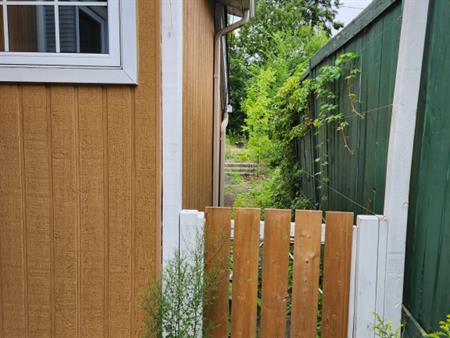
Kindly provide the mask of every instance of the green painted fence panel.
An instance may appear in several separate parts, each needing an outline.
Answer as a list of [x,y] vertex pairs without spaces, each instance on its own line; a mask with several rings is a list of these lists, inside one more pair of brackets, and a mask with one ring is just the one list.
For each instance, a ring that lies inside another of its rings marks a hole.
[[[357,109],[364,114],[363,120],[352,113],[345,80],[338,81],[335,85],[338,109],[346,115],[349,123],[346,133],[350,151],[345,149],[342,135],[336,132],[332,126],[322,128],[317,134],[311,132],[298,143],[298,160],[305,171],[304,192],[321,209],[353,211],[357,214],[371,213],[382,214],[383,210],[389,133],[401,23],[401,0],[376,0],[365,13],[313,57],[308,77],[316,77],[323,65],[332,64],[340,53],[353,52],[359,55],[360,78],[354,81],[353,91],[359,98]],[[450,311],[450,0],[431,0],[431,4],[419,103],[411,180],[405,279],[404,303],[414,318],[426,331],[437,330],[437,325]],[[314,159],[318,157],[328,162],[326,172],[327,182],[317,174],[321,169]],[[311,119],[318,114],[319,103],[316,98],[311,98]],[[411,338],[419,335],[412,326],[404,333]]]
[[436,329],[438,321],[443,319],[450,311],[450,115],[450,1],[434,0],[431,4],[420,95],[413,164],[408,223],[407,252],[404,303],[409,310],[425,330]]
[[[364,115],[362,119],[352,112],[347,81],[343,79],[336,83],[335,88],[339,110],[346,116],[349,125],[345,132],[350,149],[346,149],[342,133],[337,133],[333,126],[321,128],[316,136],[312,131],[302,142],[299,151],[308,151],[310,143],[315,143],[316,156],[327,162],[326,175],[316,175],[320,170],[318,163],[314,163],[314,158],[309,158],[303,154],[297,154],[301,165],[308,173],[305,177],[304,192],[314,203],[324,209],[333,210],[349,210],[360,214],[369,213],[382,213],[389,130],[401,18],[401,3],[383,0],[377,2],[371,11],[383,9],[383,14],[378,17],[365,13],[372,21],[356,34],[352,30],[356,28],[349,27],[343,32],[347,36],[355,35],[334,52],[319,51],[318,55],[328,55],[321,61],[314,57],[316,64],[308,76],[315,77],[324,64],[333,64],[340,53],[353,52],[359,55],[358,66],[361,72],[360,77],[353,81],[352,90],[358,97],[357,110]],[[319,102],[314,97],[311,106],[311,118],[318,114]],[[315,188],[311,186],[311,176],[315,177]],[[361,27],[361,23],[356,23],[356,27]],[[330,46],[336,45],[332,40]]]

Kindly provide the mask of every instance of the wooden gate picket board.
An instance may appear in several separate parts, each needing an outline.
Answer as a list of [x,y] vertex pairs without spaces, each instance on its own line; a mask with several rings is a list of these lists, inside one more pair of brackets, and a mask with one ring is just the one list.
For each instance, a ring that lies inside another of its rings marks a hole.
[[217,275],[218,279],[214,296],[215,300],[214,304],[205,308],[204,328],[210,327],[210,337],[224,338],[228,338],[229,295],[228,297],[229,287],[229,269],[230,245],[230,232],[231,208],[206,208],[205,215],[206,222],[205,235],[205,269],[206,273],[210,272],[214,267],[215,264],[219,264]]
[[317,315],[318,307],[310,304],[317,304],[318,297],[320,266],[321,233],[322,229],[322,211],[309,211],[297,210],[295,217],[295,231],[294,254],[293,277],[293,285],[299,285],[293,289],[292,302],[291,327],[291,338],[316,338]]
[[326,238],[331,239],[325,242],[324,265],[324,287],[322,321],[322,338],[331,338],[346,337],[348,332],[348,323],[350,280],[351,259],[352,253],[353,213],[347,212],[326,212]]
[[[229,313],[229,270],[227,265],[220,269],[218,286],[214,302],[205,308],[204,324],[213,326],[210,335],[215,338],[226,338],[231,330],[231,338],[255,338],[257,331],[257,299],[259,252],[260,238],[263,238],[262,263],[262,289],[260,335],[263,338],[284,338],[286,334],[288,286],[289,253],[292,235],[290,218],[291,210],[265,209],[264,231],[260,235],[260,209],[235,209],[234,238],[230,237],[231,232],[230,208],[206,208],[205,240],[205,265],[207,270],[229,259],[231,239],[233,242],[233,264],[231,306],[231,324]],[[291,326],[291,338],[315,338],[317,329],[321,248],[322,220],[322,212],[300,210],[295,213],[295,234],[294,239]],[[353,213],[339,212],[327,212],[323,278],[324,290],[322,312],[322,338],[346,338],[349,320],[349,300],[352,258]]]
[[234,239],[233,275],[232,290],[232,316],[231,327],[232,337],[237,338],[252,338],[256,337],[256,318],[258,275],[258,255],[259,241],[260,219],[260,209],[236,209],[235,214]]
[[266,209],[264,212],[265,218],[263,256],[262,291],[261,322],[261,338],[285,337],[286,317],[286,292],[288,285],[289,247],[290,241],[290,222],[291,214],[290,210],[284,210]]

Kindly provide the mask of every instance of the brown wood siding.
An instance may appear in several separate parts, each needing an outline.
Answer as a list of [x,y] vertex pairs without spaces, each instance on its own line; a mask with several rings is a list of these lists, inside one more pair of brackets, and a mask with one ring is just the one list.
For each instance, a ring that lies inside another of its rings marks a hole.
[[160,177],[160,44],[159,1],[138,0],[139,64],[139,86],[103,86],[36,84],[0,84],[0,337],[141,337],[143,324],[139,301],[150,278],[159,274],[161,241],[160,234]]
[[207,206],[212,205],[212,161],[213,95],[214,15],[212,2],[207,0],[190,0],[184,2],[184,77],[183,108],[183,208],[202,210]]

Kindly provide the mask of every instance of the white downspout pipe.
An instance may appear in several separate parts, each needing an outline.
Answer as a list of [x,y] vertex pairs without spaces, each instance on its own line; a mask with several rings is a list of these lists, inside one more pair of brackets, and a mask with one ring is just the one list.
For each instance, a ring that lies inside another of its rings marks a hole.
[[229,113],[231,113],[231,107],[227,102],[223,117],[221,124],[220,135],[220,153],[219,176],[219,205],[222,206],[224,205],[224,194],[225,174],[224,170],[225,158],[225,151],[226,143],[225,145],[226,136],[226,132],[229,121]]
[[[215,34],[214,59],[214,92],[213,127],[213,206],[219,206],[220,197],[221,165],[221,139],[225,137],[226,125],[222,129],[221,98],[220,86],[221,84],[221,40],[226,34],[239,28],[249,22],[250,18],[250,10],[246,10],[242,19],[224,28]],[[229,117],[225,116],[223,117],[226,119]]]

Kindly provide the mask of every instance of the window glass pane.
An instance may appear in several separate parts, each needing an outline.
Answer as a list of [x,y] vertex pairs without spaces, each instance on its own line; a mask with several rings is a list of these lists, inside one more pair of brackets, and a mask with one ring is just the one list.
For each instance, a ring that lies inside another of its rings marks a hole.
[[107,6],[59,6],[60,19],[60,40],[61,52],[66,53],[84,53],[107,54],[109,49],[108,42],[108,13]]
[[0,40],[0,51],[4,51],[4,37],[3,20],[3,9],[4,8],[0,7]]
[[54,6],[37,6],[19,5],[21,6],[8,5],[8,17],[9,39],[10,51],[15,52],[55,52],[55,35]]

